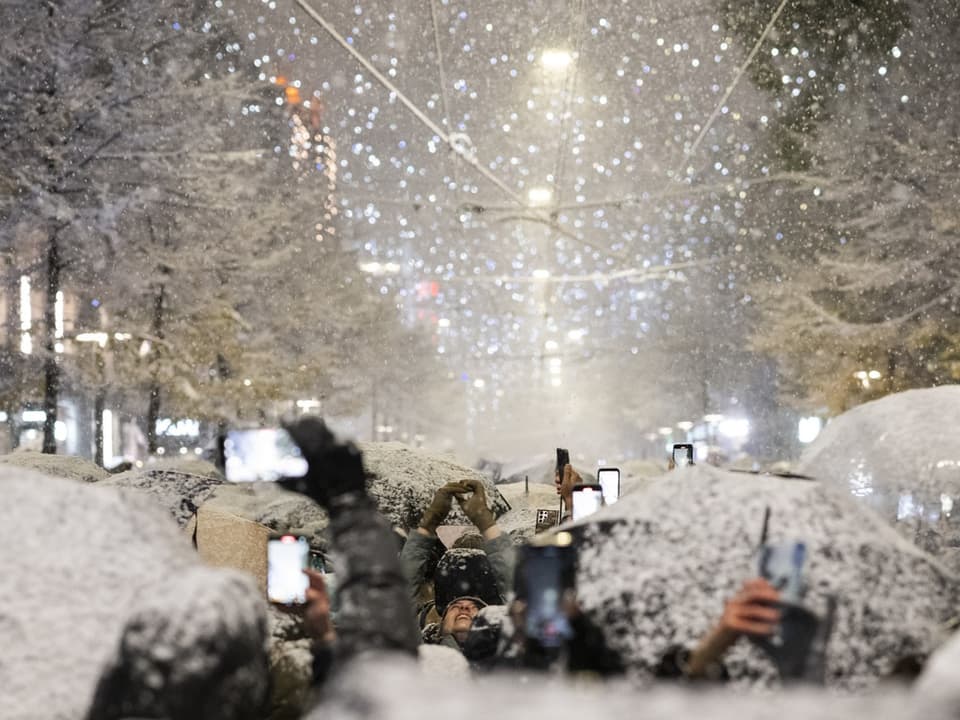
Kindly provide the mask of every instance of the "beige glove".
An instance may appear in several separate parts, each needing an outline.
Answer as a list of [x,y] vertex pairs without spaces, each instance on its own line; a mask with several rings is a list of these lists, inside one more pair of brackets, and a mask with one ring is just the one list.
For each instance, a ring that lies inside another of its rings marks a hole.
[[457,501],[464,513],[482,534],[496,523],[493,512],[488,508],[485,489],[482,482],[476,479],[467,479],[460,483],[471,493],[469,497],[464,499],[466,492],[456,494]]

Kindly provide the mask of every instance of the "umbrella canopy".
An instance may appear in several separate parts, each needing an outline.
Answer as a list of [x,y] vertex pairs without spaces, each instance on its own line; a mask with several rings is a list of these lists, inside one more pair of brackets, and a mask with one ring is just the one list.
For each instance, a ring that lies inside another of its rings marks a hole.
[[108,472],[87,459],[75,456],[44,454],[39,452],[26,450],[0,456],[0,463],[15,467],[35,470],[50,476],[86,482],[96,482],[109,476]]
[[[152,672],[147,697],[188,698],[191,703],[213,709],[206,718],[237,717],[236,707],[256,706],[267,691],[263,649],[266,638],[266,605],[252,582],[239,573],[205,566],[169,517],[146,498],[0,464],[4,503],[0,504],[0,608],[0,685],[3,689],[3,718],[85,718],[98,681],[126,650],[135,650],[136,660],[126,657],[130,681]],[[145,717],[177,716],[166,707],[140,705]],[[168,673],[157,671],[159,666],[175,669]]]
[[[803,540],[808,547],[806,604],[817,613],[824,610],[829,594],[838,597],[836,624],[828,650],[828,684],[850,688],[868,686],[887,673],[901,656],[930,653],[942,641],[939,625],[954,615],[960,581],[936,560],[917,549],[870,512],[836,489],[815,481],[726,472],[706,465],[675,470],[572,526],[581,546],[577,588],[582,606],[605,628],[609,643],[622,653],[630,668],[641,673],[649,671],[672,644],[692,647],[720,617],[725,599],[732,596],[744,579],[757,574],[757,546],[766,506],[772,510],[769,541]],[[766,683],[773,679],[773,668],[761,653],[743,641],[728,654],[728,667],[735,680]]]
[[[460,464],[449,458],[435,455],[398,443],[360,443],[365,469],[375,478],[369,485],[369,491],[376,501],[380,510],[392,524],[409,529],[416,528],[424,511],[430,503],[436,490],[447,483],[473,478],[484,483],[489,505],[495,516],[499,517],[510,509],[510,505],[501,495],[491,480],[478,471]],[[447,520],[448,524],[461,525],[470,523],[455,504],[454,509]]]
[[850,492],[858,501],[871,507],[927,551],[939,556],[954,570],[960,571],[960,435],[956,430],[960,423],[960,385],[902,392],[857,407],[832,420],[804,454],[799,465],[800,472],[818,477]]
[[109,477],[97,483],[97,487],[110,487],[146,493],[170,512],[181,526],[185,526],[193,516],[200,505],[211,496],[218,487],[225,482],[211,464],[191,462],[179,467],[173,463],[132,470]]

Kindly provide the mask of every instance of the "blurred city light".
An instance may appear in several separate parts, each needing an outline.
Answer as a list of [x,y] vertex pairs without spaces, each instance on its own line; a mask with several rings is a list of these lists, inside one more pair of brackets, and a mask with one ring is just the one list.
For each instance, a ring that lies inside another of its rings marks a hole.
[[83,333],[80,333],[73,338],[78,342],[86,343],[84,342],[96,343],[103,347],[105,347],[109,339],[108,334],[104,332],[87,332]]
[[566,69],[571,63],[573,58],[570,52],[562,49],[549,49],[544,51],[541,57],[541,62],[546,69],[553,71],[558,71]]
[[721,422],[725,417],[721,414],[707,414],[702,418],[708,423],[715,424]]
[[545,269],[536,269],[532,272],[532,276],[536,279],[548,279],[551,274],[549,270]]
[[822,420],[818,417],[813,416],[809,417],[804,417],[799,420],[798,427],[798,439],[800,443],[807,444],[813,442],[818,436],[822,428]]
[[673,428],[671,427],[661,427],[658,431],[661,435],[666,436],[670,436],[673,432]]
[[553,193],[551,189],[543,187],[538,187],[532,188],[528,191],[528,200],[531,205],[536,206],[541,206],[549,204],[553,198]]
[[382,263],[374,261],[359,264],[359,269],[363,272],[379,276],[397,274],[400,270],[400,264],[392,262]]
[[693,427],[694,423],[690,421],[682,421],[677,423],[677,427],[685,432],[689,432]]
[[442,318],[438,320],[438,327],[442,328],[446,328],[450,326],[451,322],[448,318]]
[[41,410],[24,410],[21,416],[23,422],[36,423],[41,423],[46,421],[46,412]]
[[559,349],[559,345],[557,341],[553,340],[547,340],[544,345],[545,350],[550,351],[555,351]]
[[742,439],[748,437],[750,430],[750,424],[748,420],[741,418],[729,418],[719,421],[718,426],[719,433],[724,436],[731,439]]

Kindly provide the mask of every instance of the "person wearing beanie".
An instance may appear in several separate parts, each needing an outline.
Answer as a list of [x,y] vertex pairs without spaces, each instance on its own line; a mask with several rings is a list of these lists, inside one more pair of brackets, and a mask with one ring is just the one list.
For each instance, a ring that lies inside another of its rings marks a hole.
[[[497,526],[493,512],[489,509],[484,485],[476,478],[451,482],[438,489],[430,505],[423,514],[418,529],[410,534],[401,554],[401,559],[407,578],[410,597],[415,603],[434,565],[433,600],[421,603],[418,611],[423,643],[441,644],[460,649],[477,614],[486,606],[503,604],[510,588],[515,560],[512,539]],[[451,549],[441,556],[442,547],[435,530],[446,520],[455,500],[483,537],[483,549],[465,547]]]

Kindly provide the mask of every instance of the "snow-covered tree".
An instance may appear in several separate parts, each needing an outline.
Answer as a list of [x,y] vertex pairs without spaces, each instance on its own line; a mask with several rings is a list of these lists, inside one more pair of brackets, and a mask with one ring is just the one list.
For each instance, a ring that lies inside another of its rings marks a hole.
[[775,43],[778,53],[765,46],[762,70],[776,96],[780,115],[771,115],[761,175],[781,182],[757,182],[749,190],[749,219],[743,223],[754,301],[761,309],[754,346],[779,358],[785,395],[800,405],[837,411],[885,392],[960,380],[960,315],[958,311],[958,213],[956,208],[958,108],[955,98],[942,90],[960,80],[960,59],[954,38],[960,28],[950,3],[877,3],[852,6],[829,22],[816,22],[817,14],[782,26],[795,29]]

